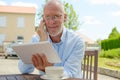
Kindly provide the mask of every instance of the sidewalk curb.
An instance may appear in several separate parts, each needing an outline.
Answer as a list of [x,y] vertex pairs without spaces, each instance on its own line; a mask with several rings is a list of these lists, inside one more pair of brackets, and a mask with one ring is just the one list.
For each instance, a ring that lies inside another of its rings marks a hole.
[[107,69],[106,68],[102,68],[98,67],[98,73],[105,75],[106,75],[120,79],[120,71]]

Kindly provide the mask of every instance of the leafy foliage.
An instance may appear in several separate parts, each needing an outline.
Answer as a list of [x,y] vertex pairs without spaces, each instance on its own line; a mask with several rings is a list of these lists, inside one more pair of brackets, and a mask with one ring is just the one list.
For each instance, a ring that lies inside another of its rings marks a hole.
[[120,41],[120,35],[115,26],[112,30],[112,31],[109,36],[109,38],[101,41],[101,48],[105,50],[113,49],[118,48],[120,48],[120,43],[119,45]]
[[110,33],[108,38],[114,38],[119,36],[120,35],[115,26],[112,30],[112,32]]
[[78,17],[75,11],[76,10],[74,10],[72,5],[66,2],[64,2],[64,6],[65,12],[67,15],[67,20],[65,24],[64,24],[66,28],[72,29],[73,30],[77,30],[79,25]]
[[120,36],[118,36],[118,37],[104,40],[102,40],[101,44],[101,48],[105,50],[113,49],[118,48],[120,48],[120,43],[119,45],[120,41]]
[[100,57],[109,58],[115,58],[113,59],[117,58],[120,59],[120,48],[116,49],[112,49],[107,51],[102,50],[99,54]]

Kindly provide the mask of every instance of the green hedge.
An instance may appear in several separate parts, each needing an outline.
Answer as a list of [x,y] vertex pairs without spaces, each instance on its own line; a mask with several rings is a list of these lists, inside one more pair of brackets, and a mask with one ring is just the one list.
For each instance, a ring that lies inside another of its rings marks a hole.
[[101,43],[101,49],[106,50],[118,48],[120,48],[120,35],[119,37],[110,39],[102,40]]

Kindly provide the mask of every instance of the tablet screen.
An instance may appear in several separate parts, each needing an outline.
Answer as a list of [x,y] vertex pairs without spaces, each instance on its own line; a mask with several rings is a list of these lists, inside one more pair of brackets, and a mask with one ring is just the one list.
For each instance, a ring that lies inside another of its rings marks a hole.
[[57,53],[53,47],[50,43],[49,41],[44,41],[40,42],[34,43],[20,44],[12,46],[13,49],[21,60],[25,63],[27,64],[31,64],[32,63],[31,58],[32,54],[40,53],[38,54],[44,53],[46,55],[48,62],[53,63],[60,63],[61,61]]

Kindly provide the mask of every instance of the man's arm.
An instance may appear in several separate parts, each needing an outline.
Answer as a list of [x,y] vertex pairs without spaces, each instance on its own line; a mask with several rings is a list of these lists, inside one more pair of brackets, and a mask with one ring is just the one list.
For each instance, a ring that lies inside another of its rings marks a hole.
[[[32,59],[31,57],[32,63],[36,69],[40,70],[44,72],[45,72],[45,67],[48,66],[53,66],[53,63],[49,63],[47,60],[46,56],[43,52],[43,55],[40,55],[36,53],[33,55],[32,54]],[[42,20],[41,20],[40,24],[37,30],[37,33],[40,39],[38,40],[40,41],[44,41],[48,40],[48,36],[46,28],[44,19]]]
[[[27,73],[32,73],[34,70],[34,66],[31,64],[26,64],[23,62],[21,61],[23,60],[19,60],[18,65],[19,70],[22,74]],[[39,40],[40,39],[36,36],[33,36],[31,40],[32,44],[34,42],[38,42]]]
[[72,53],[66,61],[64,65],[65,73],[67,75],[70,77],[77,78],[82,78],[81,62],[82,62],[84,56],[85,46],[84,42],[78,42],[74,48]]
[[21,61],[23,60],[19,60],[18,65],[18,67],[20,71],[22,74],[27,73],[32,73],[34,70],[34,66],[31,64],[25,64]]
[[70,45],[67,45],[67,49],[65,50],[64,55],[63,53],[64,58],[62,62],[63,63],[58,64],[60,63],[54,64],[54,66],[63,66],[64,68],[64,73],[65,77],[80,78],[82,78],[81,63],[83,59],[84,55],[85,47],[85,45],[83,41],[80,40],[76,42],[74,41],[76,44],[72,45],[68,43]]
[[[18,65],[19,71],[24,74],[25,73],[32,73],[34,70],[34,66],[31,64],[26,64],[23,62],[21,61],[23,60],[19,60]],[[32,35],[31,43],[38,42],[39,42],[40,39],[38,35],[37,34],[33,36]]]
[[[32,43],[41,41],[46,40],[47,40],[47,35],[45,31],[44,32],[44,27],[45,23],[42,19],[39,26],[39,27],[37,31],[37,33],[38,35],[33,36],[31,41]],[[31,62],[32,60],[33,64],[25,64],[20,60],[18,64],[18,67],[21,73],[30,73],[34,71],[34,65],[36,67],[34,64],[36,63],[34,62],[32,56],[31,58]],[[40,64],[38,63],[37,63],[38,65]],[[40,71],[40,72],[44,73],[41,71]]]

